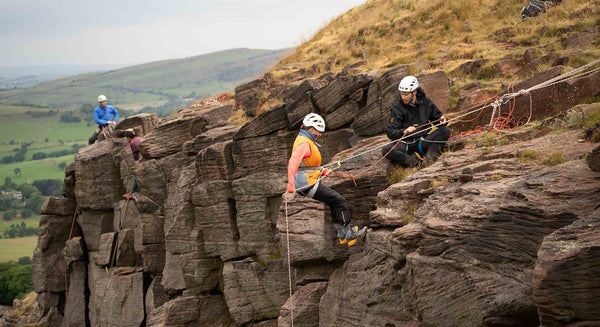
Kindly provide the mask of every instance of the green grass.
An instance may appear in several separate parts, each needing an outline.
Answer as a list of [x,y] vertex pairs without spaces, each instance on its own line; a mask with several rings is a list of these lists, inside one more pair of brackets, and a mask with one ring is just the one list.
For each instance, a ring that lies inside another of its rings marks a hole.
[[0,262],[4,262],[12,260],[17,261],[21,257],[33,257],[33,252],[37,244],[37,236],[31,236],[29,237],[18,238],[10,239],[0,239]]
[[[8,107],[0,105],[0,143],[7,145],[12,141],[21,143],[25,142],[44,143],[47,137],[52,144],[61,140],[65,142],[82,142],[87,140],[95,128],[94,123],[87,127],[87,122],[71,123],[60,122],[60,113],[50,117],[35,118],[25,114],[15,115],[7,115],[3,110]],[[10,148],[20,147],[20,145],[11,145]],[[0,149],[3,153],[7,149]]]
[[[70,142],[66,145],[50,145],[46,147],[42,147],[47,143],[42,144],[38,144],[34,147],[33,145],[28,148],[28,151],[25,156],[25,161],[32,160],[34,153],[42,152],[48,154],[52,153],[52,152],[64,150],[68,150],[72,149],[72,144],[82,144],[86,145],[87,141],[82,140],[78,142]],[[5,156],[13,155],[17,152],[12,151],[0,152],[0,159]],[[20,146],[14,146],[14,145],[10,147],[16,148],[16,147],[20,148]],[[4,146],[0,146],[1,150]]]
[[[5,177],[10,177],[13,183],[18,185],[26,182],[31,183],[35,180],[46,179],[57,179],[62,180],[64,177],[64,169],[59,169],[58,165],[61,161],[69,164],[74,161],[74,154],[65,156],[32,161],[26,161],[18,163],[2,164],[0,166],[0,181],[3,182]],[[17,167],[21,169],[20,175],[15,175],[13,170]]]
[[40,217],[42,216],[36,216],[38,217],[34,217],[26,219],[19,218],[10,221],[0,220],[0,234],[3,238],[3,235],[4,231],[8,230],[12,224],[16,224],[20,225],[24,221],[27,227],[38,227],[39,225]]
[[517,152],[517,157],[519,162],[522,163],[535,162],[540,156],[541,155],[537,152],[532,150],[521,150]]
[[418,170],[417,168],[404,168],[401,166],[396,166],[392,168],[389,180],[390,185],[393,184],[400,182]]
[[4,105],[0,104],[0,112],[4,115],[16,115],[23,114],[28,111],[34,112],[39,111],[47,111],[50,109],[46,108],[42,108],[26,106],[24,106]]
[[418,204],[413,204],[408,207],[407,210],[406,214],[403,219],[403,222],[405,225],[408,224],[413,221],[415,217],[414,215],[415,211],[419,208]]
[[545,164],[549,166],[554,166],[559,165],[568,161],[568,159],[564,157],[562,151],[556,151],[547,155],[546,159],[542,162]]

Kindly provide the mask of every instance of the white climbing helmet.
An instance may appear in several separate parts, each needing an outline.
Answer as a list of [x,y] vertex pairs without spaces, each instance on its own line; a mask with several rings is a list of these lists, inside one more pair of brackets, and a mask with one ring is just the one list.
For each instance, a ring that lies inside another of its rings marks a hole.
[[399,86],[399,91],[402,92],[408,92],[406,93],[412,92],[418,88],[419,84],[417,78],[413,76],[406,76],[400,81]]
[[107,97],[104,95],[99,95],[98,98],[98,102],[100,102],[107,101]]
[[305,128],[312,127],[314,127],[317,131],[321,132],[325,132],[325,122],[323,118],[319,115],[315,113],[309,113],[303,120],[303,124]]

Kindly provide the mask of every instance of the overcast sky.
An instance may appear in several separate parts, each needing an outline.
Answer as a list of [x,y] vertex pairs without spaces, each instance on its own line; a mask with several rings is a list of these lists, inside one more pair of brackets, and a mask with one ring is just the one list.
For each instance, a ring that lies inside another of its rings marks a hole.
[[188,57],[231,48],[277,49],[296,46],[305,41],[334,17],[361,3],[366,0],[203,0],[195,1],[173,0],[114,0],[92,1],[70,0],[0,0],[0,67],[32,65],[62,64],[107,65],[142,63],[152,61]]

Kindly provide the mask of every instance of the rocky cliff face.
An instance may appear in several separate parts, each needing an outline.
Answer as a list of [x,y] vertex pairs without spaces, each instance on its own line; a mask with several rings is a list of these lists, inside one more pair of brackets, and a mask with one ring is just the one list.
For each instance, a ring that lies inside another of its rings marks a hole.
[[[339,74],[305,82],[284,91],[285,103],[261,114],[242,127],[223,126],[221,117],[226,117],[234,107],[186,108],[156,123],[153,117],[137,117],[125,125],[149,130],[139,147],[144,160],[136,164],[125,139],[110,139],[81,149],[66,171],[64,198],[50,198],[43,207],[39,241],[34,256],[34,283],[45,326],[288,326],[293,312],[295,326],[529,325],[541,323],[548,326],[600,321],[597,292],[600,270],[598,255],[600,173],[590,169],[585,160],[597,162],[598,151],[583,159],[597,144],[580,140],[580,130],[540,136],[535,133],[512,136],[511,143],[484,148],[470,147],[443,156],[436,164],[421,170],[398,183],[389,186],[391,166],[385,161],[353,181],[335,176],[324,181],[347,198],[354,222],[370,226],[366,239],[353,247],[339,246],[327,207],[313,200],[297,196],[287,209],[288,222],[280,195],[285,191],[287,162],[301,117],[310,112],[322,113],[331,129],[320,140],[326,161],[335,161],[388,140],[378,135],[385,130],[390,104],[397,99],[396,83],[409,69],[398,66],[380,76]],[[449,80],[443,72],[420,76],[425,90],[445,110],[449,110]],[[345,173],[359,173],[381,156],[377,149],[344,164]],[[598,94],[600,89],[584,83],[600,78],[599,73],[567,83],[579,98]],[[286,237],[286,222],[289,226],[293,297],[289,297]],[[553,166],[545,162],[548,153],[560,151],[568,162]],[[255,97],[267,81],[245,84],[243,94]],[[142,191],[127,201],[121,196],[130,189],[134,175]],[[571,97],[567,102],[553,103],[553,113],[564,111],[573,105]],[[534,106],[535,118],[545,117],[545,107]],[[535,152],[535,161],[521,154]]]

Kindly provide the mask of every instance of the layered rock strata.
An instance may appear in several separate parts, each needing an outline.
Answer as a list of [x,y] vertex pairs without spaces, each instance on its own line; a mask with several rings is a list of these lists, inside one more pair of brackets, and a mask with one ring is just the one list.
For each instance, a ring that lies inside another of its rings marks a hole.
[[[564,303],[579,303],[588,291],[572,292],[567,301],[551,291],[563,280],[557,267],[592,259],[586,249],[594,249],[593,234],[579,245],[569,234],[588,229],[577,224],[580,218],[590,218],[597,205],[598,175],[581,159],[596,146],[590,142],[579,142],[579,131],[548,135],[528,141],[513,140],[509,145],[464,150],[443,156],[438,162],[390,186],[390,175],[399,171],[386,160],[372,166],[381,156],[379,148],[390,140],[379,134],[385,131],[390,104],[397,99],[397,81],[409,72],[403,65],[374,78],[370,75],[330,75],[281,90],[286,101],[260,114],[243,127],[224,126],[220,115],[233,107],[185,108],[155,123],[151,116],[133,117],[121,124],[149,127],[139,147],[144,160],[135,164],[125,139],[112,138],[81,149],[65,172],[64,198],[50,198],[44,205],[38,245],[34,255],[34,284],[45,324],[71,326],[285,326],[291,323],[307,326],[496,325],[555,324],[597,319],[591,306],[565,314]],[[320,140],[324,161],[355,178],[334,175],[322,181],[346,197],[354,224],[370,226],[367,236],[354,247],[339,244],[328,208],[323,204],[300,195],[286,205],[280,195],[285,191],[287,163],[302,116],[311,111],[324,115],[329,129]],[[443,71],[420,76],[424,88],[443,110],[449,109],[448,79]],[[256,114],[256,102],[271,82],[268,78],[239,88],[249,114]],[[545,154],[560,150],[566,163],[550,166]],[[127,200],[121,196],[129,190],[134,176],[142,191]],[[576,80],[569,83],[582,94],[594,91]],[[552,248],[581,249],[555,258]],[[534,161],[524,154],[526,150],[539,152]],[[582,287],[597,287],[593,280],[586,280]],[[287,269],[288,256],[291,263],[291,281]]]

